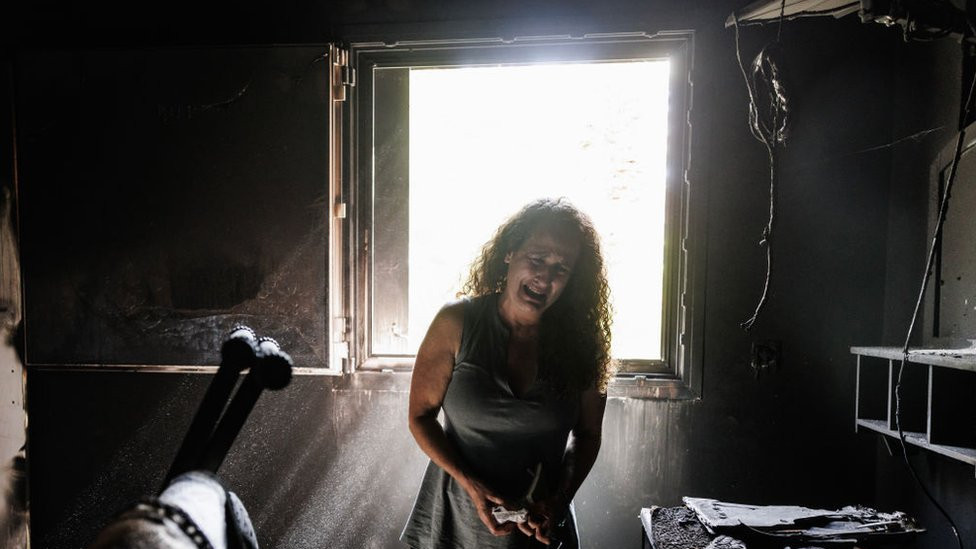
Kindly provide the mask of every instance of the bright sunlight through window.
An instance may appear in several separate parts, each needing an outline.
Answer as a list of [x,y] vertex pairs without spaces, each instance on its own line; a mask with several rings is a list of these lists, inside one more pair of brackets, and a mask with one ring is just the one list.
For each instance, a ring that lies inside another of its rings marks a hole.
[[434,314],[446,302],[455,298],[471,262],[501,222],[527,202],[542,197],[565,197],[591,217],[602,238],[614,306],[613,356],[618,359],[656,360],[662,358],[662,317],[669,62],[665,61],[616,62],[411,69],[409,87],[409,309],[407,341],[410,353],[415,353]]

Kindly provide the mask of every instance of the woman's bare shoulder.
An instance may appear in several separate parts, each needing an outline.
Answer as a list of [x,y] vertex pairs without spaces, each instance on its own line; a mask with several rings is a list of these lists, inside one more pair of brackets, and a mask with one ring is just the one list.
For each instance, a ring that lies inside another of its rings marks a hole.
[[462,299],[446,303],[436,314],[430,325],[422,347],[426,346],[450,350],[452,355],[457,353],[463,330],[465,311],[468,300]]
[[462,328],[466,309],[470,300],[466,298],[462,298],[454,301],[449,302],[442,306],[435,317],[435,322],[444,323],[452,327]]

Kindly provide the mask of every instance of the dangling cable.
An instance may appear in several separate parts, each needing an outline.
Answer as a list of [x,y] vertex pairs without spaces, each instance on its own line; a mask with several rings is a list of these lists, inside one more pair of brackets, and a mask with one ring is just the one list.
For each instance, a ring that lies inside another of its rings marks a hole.
[[780,13],[778,20],[777,29],[776,42],[779,43],[780,41],[785,12],[785,6],[786,0],[781,0]]
[[[752,62],[748,74],[742,61],[739,37],[739,25],[737,16],[733,13],[733,25],[735,33],[736,58],[745,83],[749,97],[749,126],[753,136],[766,147],[769,163],[769,215],[759,245],[766,249],[766,273],[762,292],[756,307],[751,317],[739,325],[744,329],[749,331],[757,320],[767,301],[772,277],[773,262],[772,249],[773,228],[775,219],[775,195],[777,179],[777,146],[785,142],[788,111],[788,100],[778,67],[770,50],[770,45],[778,47],[780,40],[785,11],[785,0],[781,0],[779,23],[775,42],[764,47]],[[762,114],[757,101],[761,90],[767,97],[768,103]]]
[[[941,199],[935,231],[929,249],[925,269],[916,302],[904,342],[895,389],[895,421],[903,458],[913,478],[922,491],[947,521],[957,542],[959,549],[963,549],[963,543],[957,526],[944,508],[934,497],[922,482],[908,458],[906,439],[901,423],[901,393],[903,372],[909,356],[909,345],[932,272],[937,244],[941,237],[953,185],[961,158],[965,141],[965,129],[961,128],[958,134],[954,157],[951,164]],[[963,124],[969,118],[970,107],[976,87],[976,73],[974,73],[966,98],[961,119]]]

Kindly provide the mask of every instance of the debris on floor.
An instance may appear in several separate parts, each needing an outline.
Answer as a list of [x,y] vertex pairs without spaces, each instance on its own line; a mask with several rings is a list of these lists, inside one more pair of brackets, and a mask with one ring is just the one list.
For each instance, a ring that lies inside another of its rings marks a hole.
[[641,515],[647,539],[652,549],[695,549],[814,548],[823,547],[833,549],[854,548],[855,544],[892,543],[911,540],[916,534],[924,532],[911,517],[901,512],[884,513],[864,506],[850,506],[837,510],[815,509],[797,506],[769,506],[729,503],[711,499],[685,497],[685,506],[668,508],[656,507],[642,510]]

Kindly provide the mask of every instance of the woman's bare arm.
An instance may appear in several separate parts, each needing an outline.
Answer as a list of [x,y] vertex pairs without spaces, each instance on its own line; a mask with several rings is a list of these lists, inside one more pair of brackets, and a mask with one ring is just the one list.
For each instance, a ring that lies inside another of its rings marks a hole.
[[571,500],[589,473],[597,458],[602,440],[602,426],[606,403],[606,396],[594,388],[581,393],[580,404],[580,413],[577,425],[573,428],[568,446],[564,456],[563,465],[556,494],[567,503]]
[[463,323],[463,304],[457,303],[446,306],[436,315],[418,351],[411,381],[408,416],[409,429],[420,447],[433,462],[455,479],[471,498],[483,523],[494,535],[506,535],[515,528],[510,522],[503,525],[497,524],[490,511],[491,507],[505,502],[475,477],[446,436],[441,425],[437,420],[448,386],[451,380],[456,356],[459,350]]
[[594,465],[598,455],[602,439],[602,425],[607,396],[594,389],[582,392],[580,399],[580,413],[577,423],[572,430],[570,439],[565,452],[555,493],[537,506],[530,515],[530,520],[519,528],[527,535],[536,537],[542,543],[549,544],[548,530],[554,525],[551,520],[560,518]]

